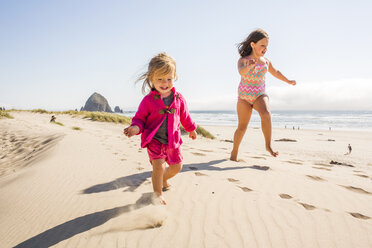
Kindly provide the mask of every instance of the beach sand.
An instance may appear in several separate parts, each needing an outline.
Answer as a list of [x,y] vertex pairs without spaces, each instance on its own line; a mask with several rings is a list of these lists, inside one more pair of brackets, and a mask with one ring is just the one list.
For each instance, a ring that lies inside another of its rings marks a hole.
[[[57,121],[65,125],[61,126],[49,123],[50,115],[25,112],[10,112],[14,119],[0,119],[1,146],[0,163],[0,247],[173,247],[276,247],[372,247],[372,132],[332,131],[273,129],[273,147],[279,151],[279,157],[273,158],[265,151],[263,136],[260,129],[248,128],[240,149],[239,162],[229,161],[234,127],[203,126],[216,136],[215,140],[199,137],[194,141],[183,135],[184,168],[176,177],[170,180],[172,188],[164,193],[167,202],[166,206],[152,204],[151,166],[145,149],[140,149],[140,136],[128,138],[121,133],[125,125],[97,122],[66,115],[57,115]],[[349,142],[353,148],[351,155],[345,155]],[[297,142],[274,141],[288,138]],[[82,130],[72,130],[77,126]]]

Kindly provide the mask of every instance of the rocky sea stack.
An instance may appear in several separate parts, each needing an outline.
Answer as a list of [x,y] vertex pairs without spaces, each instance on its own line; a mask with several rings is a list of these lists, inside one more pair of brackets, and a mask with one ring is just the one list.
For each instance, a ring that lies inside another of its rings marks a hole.
[[95,92],[90,96],[86,102],[84,107],[81,109],[84,111],[94,111],[107,112],[111,113],[113,112],[111,108],[108,103],[107,99],[98,93]]
[[123,113],[123,111],[122,108],[121,110],[119,106],[115,106],[114,111],[116,113]]

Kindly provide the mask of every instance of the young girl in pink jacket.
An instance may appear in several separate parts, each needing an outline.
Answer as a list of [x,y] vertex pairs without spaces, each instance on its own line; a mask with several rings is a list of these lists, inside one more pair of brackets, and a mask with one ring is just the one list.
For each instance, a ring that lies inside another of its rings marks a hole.
[[[149,159],[153,167],[152,179],[153,187],[156,196],[162,204],[166,204],[162,192],[170,187],[168,180],[176,175],[182,168],[182,156],[180,148],[182,142],[180,130],[180,122],[191,139],[196,139],[196,125],[191,118],[185,100],[181,94],[174,89],[173,82],[177,79],[176,68],[176,61],[165,53],[161,53],[152,58],[148,66],[148,71],[143,74],[137,81],[143,81],[142,92],[149,88],[150,92],[142,100],[130,126],[124,129],[124,134],[129,137],[134,135],[141,134],[141,148],[147,147]],[[167,168],[165,162],[169,165]]]

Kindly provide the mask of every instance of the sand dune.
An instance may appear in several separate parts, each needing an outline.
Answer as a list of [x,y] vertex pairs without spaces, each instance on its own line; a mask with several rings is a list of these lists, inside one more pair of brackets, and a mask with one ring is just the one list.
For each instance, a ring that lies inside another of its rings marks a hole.
[[[172,188],[164,193],[169,205],[153,205],[151,178],[151,170],[146,151],[139,148],[139,136],[129,139],[122,135],[123,125],[94,122],[60,114],[56,119],[65,126],[49,124],[49,114],[19,113],[13,112],[14,119],[0,119],[1,141],[0,168],[0,247],[198,247],[372,247],[372,156],[369,150],[372,139],[372,133],[277,129],[273,133],[273,140],[296,140],[296,142],[273,142],[274,147],[279,150],[279,157],[273,158],[265,152],[261,130],[249,128],[240,149],[240,162],[228,161],[234,127],[204,127],[218,138],[213,140],[198,137],[195,142],[183,136],[184,165],[180,174],[171,180]],[[349,142],[353,147],[352,154],[345,156]],[[73,125],[82,130],[72,130]]]

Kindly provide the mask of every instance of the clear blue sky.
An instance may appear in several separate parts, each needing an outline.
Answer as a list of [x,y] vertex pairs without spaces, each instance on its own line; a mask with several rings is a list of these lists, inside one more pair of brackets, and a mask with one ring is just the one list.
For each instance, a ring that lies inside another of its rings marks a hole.
[[0,0],[0,106],[28,109],[39,108],[54,110],[80,109],[91,94],[97,92],[106,97],[112,108],[117,105],[126,110],[135,110],[143,96],[139,85],[133,85],[137,76],[146,69],[146,65],[154,54],[165,51],[176,59],[179,79],[174,85],[185,97],[191,110],[220,109],[235,110],[236,93],[240,78],[236,68],[238,56],[236,44],[242,41],[253,29],[262,28],[270,34],[270,43],[266,57],[289,78],[297,80],[298,85],[294,87],[267,75],[267,91],[270,97],[270,105],[273,110],[295,109],[300,110],[372,110],[372,47],[371,16],[372,0],[338,1],[315,0],[311,1],[209,1],[142,1],[77,1],[73,0],[53,1],[18,0],[14,1]]

